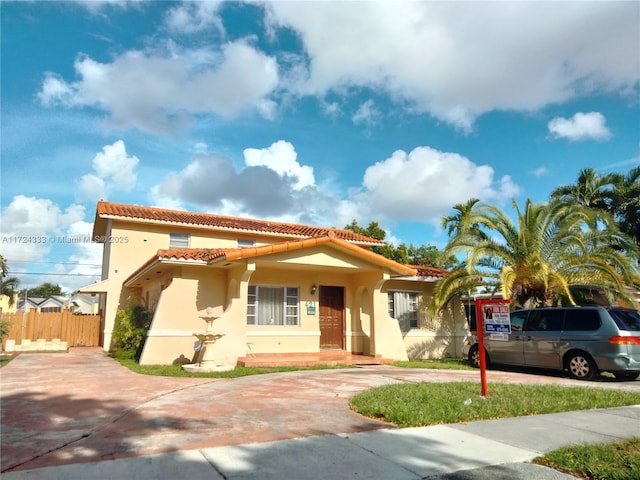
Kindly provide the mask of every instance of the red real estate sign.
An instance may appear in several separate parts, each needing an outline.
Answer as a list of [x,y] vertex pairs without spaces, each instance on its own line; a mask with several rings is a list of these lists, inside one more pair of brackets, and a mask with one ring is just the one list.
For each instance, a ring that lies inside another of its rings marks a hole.
[[488,393],[486,374],[486,356],[484,342],[484,334],[487,333],[493,336],[495,335],[497,340],[502,336],[506,337],[511,332],[509,308],[510,300],[496,299],[478,299],[476,303],[477,334],[478,338],[478,351],[480,360],[481,386],[481,392],[482,396],[487,397]]

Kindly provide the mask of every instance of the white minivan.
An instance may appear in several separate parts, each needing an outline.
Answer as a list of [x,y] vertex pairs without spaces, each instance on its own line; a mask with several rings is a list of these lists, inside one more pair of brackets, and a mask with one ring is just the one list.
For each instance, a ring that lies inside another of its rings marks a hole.
[[[572,307],[540,308],[528,310],[518,310],[510,313],[511,325],[511,334],[500,339],[485,333],[485,350],[487,363],[524,366],[566,371],[574,379],[591,380],[603,371],[611,372],[617,379],[634,380],[640,375],[640,313],[636,310],[618,307],[582,306]],[[479,367],[479,347],[475,337],[468,344],[468,362],[474,366]]]

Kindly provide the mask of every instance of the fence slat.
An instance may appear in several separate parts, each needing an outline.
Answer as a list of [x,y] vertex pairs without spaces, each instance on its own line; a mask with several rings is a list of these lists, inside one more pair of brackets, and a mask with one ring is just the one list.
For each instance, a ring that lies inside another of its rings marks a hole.
[[69,346],[99,346],[101,318],[99,314],[89,315],[76,315],[67,310],[59,312],[38,312],[34,308],[28,312],[1,313],[1,319],[9,323],[9,333],[3,340],[3,349],[7,340],[15,340],[16,345],[20,345],[23,339],[29,339],[33,342],[39,339],[44,339],[48,342],[58,337],[62,341],[67,341]]

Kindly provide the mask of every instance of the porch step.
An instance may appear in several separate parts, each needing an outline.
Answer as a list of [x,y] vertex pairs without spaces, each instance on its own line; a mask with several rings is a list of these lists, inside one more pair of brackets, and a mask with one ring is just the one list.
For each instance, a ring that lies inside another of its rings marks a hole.
[[383,359],[380,355],[374,356],[362,355],[339,351],[329,351],[331,352],[309,353],[267,354],[251,354],[253,355],[238,358],[237,365],[248,367],[264,367],[293,366],[300,367],[320,365],[334,366],[347,365],[379,365],[392,363],[394,360]]

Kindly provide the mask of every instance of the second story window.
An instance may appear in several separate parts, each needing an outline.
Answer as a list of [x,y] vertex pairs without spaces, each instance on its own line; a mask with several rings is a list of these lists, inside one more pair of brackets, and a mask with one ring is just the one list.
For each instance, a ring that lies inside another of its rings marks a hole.
[[169,248],[173,249],[176,248],[189,248],[190,239],[189,234],[175,233],[169,233]]
[[238,239],[237,244],[238,248],[248,248],[253,247],[255,246],[255,242],[254,240],[244,239]]

